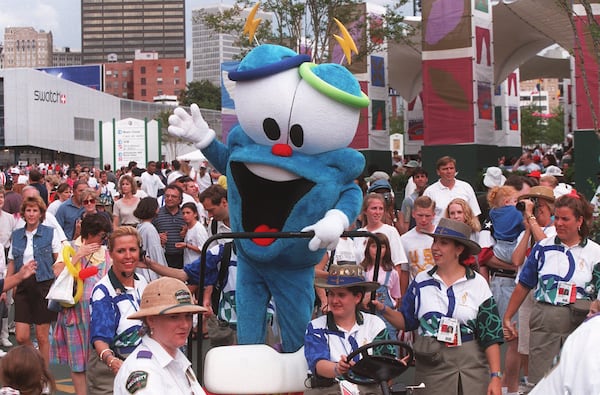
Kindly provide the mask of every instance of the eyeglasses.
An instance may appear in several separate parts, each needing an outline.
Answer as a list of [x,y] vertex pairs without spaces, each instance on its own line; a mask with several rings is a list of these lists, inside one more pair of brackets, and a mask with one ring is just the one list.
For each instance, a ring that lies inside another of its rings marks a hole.
[[94,204],[96,203],[96,199],[87,199],[82,201],[82,203],[85,205],[90,204]]

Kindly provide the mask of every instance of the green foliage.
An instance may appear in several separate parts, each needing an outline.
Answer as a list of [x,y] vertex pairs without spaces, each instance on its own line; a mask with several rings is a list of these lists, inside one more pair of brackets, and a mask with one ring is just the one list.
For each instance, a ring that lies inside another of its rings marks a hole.
[[180,106],[188,106],[193,103],[197,104],[200,108],[216,110],[221,110],[221,92],[220,88],[214,85],[209,80],[202,80],[200,81],[193,81],[187,84],[186,89],[182,91],[179,97]]
[[[241,58],[257,43],[270,43],[282,45],[300,52],[300,46],[309,46],[313,60],[317,63],[325,62],[330,60],[330,41],[339,31],[331,16],[334,16],[347,26],[348,22],[356,22],[357,18],[354,6],[364,2],[357,0],[266,0],[260,3],[260,11],[273,14],[273,24],[263,19],[255,35],[255,42],[249,42],[248,37],[242,33],[245,22],[244,9],[248,9],[256,2],[247,0],[237,0],[232,8],[216,14],[212,14],[202,11],[198,16],[204,23],[218,33],[227,33],[236,37],[234,44],[242,48]],[[409,0],[400,0],[386,7],[386,11],[382,17],[383,23],[376,26],[371,25],[371,36],[387,38],[392,41],[400,41],[406,39],[408,28],[403,22],[403,17],[398,9]],[[360,58],[379,50],[383,50],[383,42],[373,42],[373,40],[364,40],[367,44],[358,56]],[[362,29],[364,25],[357,24],[354,29]]]
[[552,112],[553,117],[546,119],[533,115],[539,110],[533,106],[521,108],[521,139],[523,145],[533,145],[542,143],[549,144],[560,144],[564,139],[564,111],[561,105]]
[[390,135],[398,133],[400,134],[404,134],[404,117],[402,116],[394,116],[389,118],[389,133]]
[[542,129],[541,118],[534,116],[533,114],[537,110],[532,106],[527,107],[521,107],[521,141],[522,145],[527,145],[536,144],[542,142]]

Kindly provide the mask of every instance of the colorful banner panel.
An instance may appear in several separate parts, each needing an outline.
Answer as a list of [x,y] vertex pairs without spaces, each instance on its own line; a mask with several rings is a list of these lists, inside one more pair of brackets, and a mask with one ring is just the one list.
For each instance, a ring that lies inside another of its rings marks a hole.
[[[369,124],[368,120],[369,116],[369,108],[361,108],[359,122],[356,133],[349,147],[356,149],[369,149]],[[366,81],[361,81],[359,82],[362,92],[368,95],[369,91],[369,83]]]
[[424,120],[427,127],[427,133],[425,137],[425,144],[430,145],[473,143],[474,139],[473,125],[474,121],[473,90],[473,63],[471,58],[459,58],[455,59],[427,60],[423,62],[423,79],[424,83],[423,102],[427,104]]
[[372,100],[371,104],[372,114],[372,121],[371,130],[386,130],[386,102],[381,100]]
[[371,56],[371,85],[379,87],[385,87],[385,65],[384,58],[379,56]]
[[[471,39],[472,35],[471,18],[471,0],[437,0],[424,2],[423,13],[423,36],[422,51],[432,51],[465,48],[470,48],[472,45]],[[431,7],[426,6],[431,3]]]

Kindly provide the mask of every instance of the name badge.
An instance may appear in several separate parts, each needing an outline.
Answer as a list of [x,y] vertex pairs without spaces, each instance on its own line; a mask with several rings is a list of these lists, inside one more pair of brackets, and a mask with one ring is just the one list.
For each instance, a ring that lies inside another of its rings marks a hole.
[[558,282],[556,299],[555,300],[557,304],[570,304],[575,302],[576,300],[577,293],[576,289],[576,285],[573,283],[562,281]]
[[449,317],[442,317],[439,326],[437,336],[437,340],[445,342],[447,346],[451,347],[461,345],[461,338],[460,334],[459,325],[457,319]]

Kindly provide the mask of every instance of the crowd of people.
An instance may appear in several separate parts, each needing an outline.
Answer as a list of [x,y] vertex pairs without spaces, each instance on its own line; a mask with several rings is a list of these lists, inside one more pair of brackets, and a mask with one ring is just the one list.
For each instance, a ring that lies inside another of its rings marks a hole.
[[[485,168],[482,183],[489,191],[477,194],[470,183],[457,179],[458,162],[448,155],[437,160],[435,183],[417,160],[394,162],[394,172],[377,171],[356,183],[363,187],[364,199],[360,216],[347,228],[374,232],[382,248],[377,262],[375,239],[342,237],[335,250],[326,251],[315,271],[315,314],[306,329],[305,351],[310,377],[307,392],[312,395],[338,392],[336,381],[356,363],[345,358],[359,346],[376,340],[399,339],[414,345],[417,381],[427,384],[423,393],[514,394],[542,380],[567,337],[579,326],[588,313],[598,310],[600,246],[589,238],[595,206],[563,179],[561,163],[544,154],[537,170],[533,153],[525,152],[514,165]],[[236,253],[233,241],[222,237],[208,246],[204,282],[200,283],[200,252],[211,235],[230,232],[226,179],[203,162],[197,170],[175,160],[167,173],[162,165],[150,160],[142,170],[135,162],[118,171],[47,165],[3,172],[4,188],[0,189],[0,239],[7,252],[0,256],[3,292],[0,301],[14,310],[15,354],[34,351],[47,392],[55,388],[47,369],[51,363],[69,366],[76,394],[132,393],[147,386],[159,387],[170,380],[186,392],[203,393],[181,349],[189,335],[208,338],[213,346],[236,343]],[[45,296],[65,271],[75,277],[73,302],[49,303]],[[269,344],[278,346],[276,307],[271,302],[266,317]],[[9,349],[9,318],[2,319],[0,345]],[[10,387],[9,372],[2,363],[2,384]],[[197,326],[192,314],[199,312],[210,319]],[[394,347],[375,349],[375,353],[398,353]],[[194,306],[193,296],[201,288],[199,306]],[[501,358],[500,345],[507,342],[505,357]],[[173,300],[159,297],[172,292]]]

